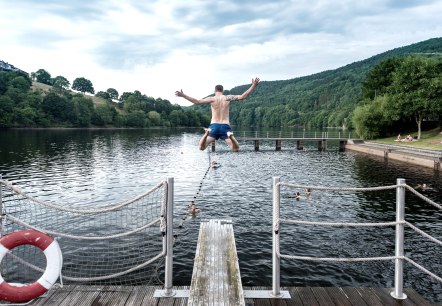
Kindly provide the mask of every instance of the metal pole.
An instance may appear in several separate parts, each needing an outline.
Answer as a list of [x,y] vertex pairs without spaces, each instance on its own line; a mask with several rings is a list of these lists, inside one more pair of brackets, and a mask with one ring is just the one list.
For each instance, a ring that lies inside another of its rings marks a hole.
[[[399,299],[406,299],[407,295],[403,291],[403,267],[404,259],[397,258],[399,259],[395,259],[395,284],[394,291],[390,293],[394,298]],[[396,200],[396,222],[403,222],[405,213],[405,187],[401,187],[405,185],[405,179],[397,179]],[[396,224],[395,252],[396,257],[404,257],[404,223],[401,224]]]
[[278,255],[279,251],[279,245],[280,233],[279,228],[280,206],[280,184],[279,186],[280,178],[278,177],[273,177],[273,209],[272,236],[273,240],[272,251],[272,289],[271,296],[276,297],[281,297],[280,286],[280,259]]
[[166,223],[166,246],[165,269],[165,285],[164,296],[172,296],[176,294],[172,289],[173,265],[173,220],[174,188],[174,177],[168,177],[167,179],[168,193],[167,191]]

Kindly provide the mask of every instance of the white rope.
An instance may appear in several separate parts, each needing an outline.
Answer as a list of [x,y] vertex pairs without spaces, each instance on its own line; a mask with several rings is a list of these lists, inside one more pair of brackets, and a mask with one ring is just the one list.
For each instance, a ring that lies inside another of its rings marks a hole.
[[433,242],[439,245],[440,246],[442,246],[442,241],[439,240],[426,233],[415,226],[408,222],[405,222],[405,224],[418,233],[427,238]]
[[408,262],[415,266],[415,267],[419,269],[425,273],[429,275],[435,279],[440,282],[442,282],[442,278],[438,276],[426,269],[422,266],[418,264],[409,258],[407,257],[403,258]]
[[398,224],[405,224],[405,222],[404,221],[396,222],[391,222],[369,223],[341,223],[319,222],[308,221],[298,220],[292,220],[280,219],[279,221],[280,223],[293,224],[314,225],[330,226],[335,227],[381,227],[394,226]]
[[[86,278],[72,277],[64,275],[62,277],[66,280],[78,282],[87,282],[105,280],[118,277],[132,272],[142,268],[146,266],[164,256],[166,255],[164,251],[151,259],[127,270],[116,273],[110,275],[94,277]],[[45,270],[41,268],[31,264],[30,263],[15,255],[10,253],[6,253],[15,260],[35,270],[43,273]]]
[[278,253],[276,254],[281,258],[283,258],[291,260],[297,260],[316,261],[320,261],[341,262],[352,262],[373,261],[392,260],[397,259],[403,259],[403,257],[399,256],[374,257],[360,258],[341,258],[315,257],[303,256],[285,255]]
[[3,184],[8,189],[14,192],[35,203],[58,210],[68,212],[80,214],[93,214],[114,211],[129,205],[147,196],[163,186],[167,185],[165,181],[163,181],[158,184],[151,189],[140,195],[132,199],[125,201],[121,203],[113,204],[104,208],[91,208],[79,209],[69,208],[62,205],[50,203],[50,202],[39,200],[30,196],[23,192],[17,187],[13,186],[10,182],[4,180],[0,180],[0,184]]
[[391,185],[387,186],[369,187],[333,187],[315,186],[299,185],[288,183],[284,183],[280,182],[279,185],[291,188],[305,189],[318,190],[342,191],[376,191],[394,189],[398,187],[404,185]]
[[439,204],[435,202],[421,194],[413,188],[412,187],[408,185],[404,185],[404,187],[405,187],[410,191],[421,199],[437,208],[440,210],[442,210],[442,206]]
[[112,239],[124,237],[138,232],[150,227],[154,225],[161,220],[158,218],[151,222],[141,227],[132,230],[127,232],[112,235],[104,236],[79,236],[62,233],[43,229],[33,226],[18,219],[9,215],[5,215],[5,219],[7,219],[15,223],[28,228],[55,236],[74,239],[83,240],[99,240]]
[[169,186],[166,180],[164,183],[165,188],[163,188],[163,201],[161,206],[160,225],[160,232],[164,233],[162,234],[166,233],[167,223],[166,217],[167,209],[167,204],[168,200],[167,198]]

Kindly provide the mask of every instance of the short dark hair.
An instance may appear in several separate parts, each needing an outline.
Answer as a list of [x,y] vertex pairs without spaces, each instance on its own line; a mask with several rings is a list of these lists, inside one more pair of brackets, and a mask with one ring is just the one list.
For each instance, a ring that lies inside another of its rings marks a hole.
[[216,85],[215,87],[215,91],[222,92],[223,92],[223,86],[221,85]]

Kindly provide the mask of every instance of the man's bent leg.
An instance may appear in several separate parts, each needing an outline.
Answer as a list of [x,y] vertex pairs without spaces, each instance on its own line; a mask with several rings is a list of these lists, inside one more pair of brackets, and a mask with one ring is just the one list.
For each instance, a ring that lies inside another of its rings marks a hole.
[[228,132],[227,134],[228,138],[226,139],[226,143],[228,144],[232,151],[237,152],[239,151],[239,144],[235,138],[234,137],[232,132]]
[[212,137],[208,136],[210,131],[210,129],[205,129],[205,132],[201,139],[200,138],[199,145],[199,149],[201,150],[205,150],[209,144],[213,142],[215,139]]

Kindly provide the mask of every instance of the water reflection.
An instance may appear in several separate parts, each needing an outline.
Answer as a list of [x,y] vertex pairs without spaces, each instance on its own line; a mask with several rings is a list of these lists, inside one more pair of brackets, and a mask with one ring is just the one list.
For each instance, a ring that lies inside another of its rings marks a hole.
[[[283,144],[282,152],[275,152],[274,143],[261,143],[259,152],[255,152],[252,142],[241,143],[241,152],[234,154],[221,142],[216,143],[217,153],[202,152],[197,149],[200,131],[188,130],[160,130],[20,130],[0,131],[0,171],[3,177],[16,183],[29,193],[41,199],[67,203],[105,205],[129,198],[151,187],[168,176],[175,176],[175,211],[177,239],[174,264],[174,285],[189,285],[191,276],[200,220],[218,218],[233,220],[242,279],[244,286],[271,286],[271,219],[272,207],[271,182],[273,176],[280,176],[283,181],[309,185],[364,187],[395,184],[397,178],[405,178],[409,184],[428,183],[434,188],[427,195],[440,204],[442,185],[439,175],[432,170],[352,152],[338,152],[338,144],[331,143],[326,152],[318,152],[314,144],[307,144],[304,151],[297,151],[295,144]],[[296,190],[282,189],[282,215],[287,218],[333,222],[378,222],[395,220],[395,191],[353,193],[315,192],[309,200],[301,189],[301,201],[290,198]],[[385,256],[394,254],[394,229],[350,229],[287,225],[283,227],[282,253],[309,256],[332,257],[347,257]],[[394,276],[393,262],[343,263],[317,263],[281,260],[281,283],[285,286],[347,286],[392,287]],[[412,196],[407,196],[407,218],[438,238],[442,229],[440,212]],[[422,237],[407,231],[407,254],[441,276],[440,249],[433,243],[422,242]],[[442,288],[426,276],[407,264],[405,286],[415,288],[428,298],[442,300]],[[187,206],[194,198],[201,210],[195,218],[186,215]],[[222,166],[204,176],[209,164],[209,158],[217,160]],[[184,227],[177,228],[181,221]]]

